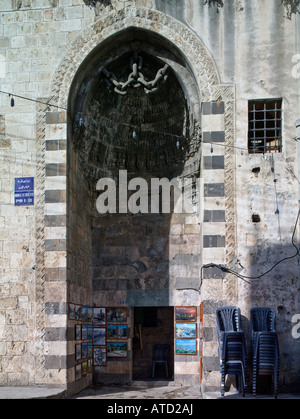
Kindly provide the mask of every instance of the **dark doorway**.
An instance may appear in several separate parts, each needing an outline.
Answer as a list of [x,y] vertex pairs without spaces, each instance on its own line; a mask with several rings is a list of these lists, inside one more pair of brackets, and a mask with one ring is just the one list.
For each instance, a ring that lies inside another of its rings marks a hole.
[[155,375],[154,379],[165,379],[174,380],[174,307],[136,307],[134,310],[134,324],[133,347],[133,368],[132,375],[134,380],[152,379],[152,358],[154,345],[159,344],[165,344],[169,345],[170,349],[168,364],[169,377],[166,377],[166,372],[163,365],[157,365],[155,369]]

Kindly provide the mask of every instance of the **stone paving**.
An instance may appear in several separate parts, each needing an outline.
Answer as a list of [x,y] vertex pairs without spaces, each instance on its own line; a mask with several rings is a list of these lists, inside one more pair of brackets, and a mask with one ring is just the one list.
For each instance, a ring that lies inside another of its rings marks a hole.
[[[131,401],[143,399],[170,400],[201,400],[222,399],[219,392],[209,392],[202,395],[198,386],[193,387],[180,385],[175,383],[157,382],[136,382],[131,385],[123,386],[114,385],[106,386],[92,386],[75,395],[68,397],[65,396],[65,390],[60,388],[30,387],[0,387],[0,400],[8,399],[61,399],[82,400],[86,399],[119,400],[127,400]],[[275,400],[274,395],[258,394],[255,398],[248,392],[244,399],[241,394],[237,394],[233,392],[226,392],[224,399],[243,399],[248,400],[271,399]],[[283,394],[279,393],[278,399],[300,399],[300,394]]]
[[36,387],[29,387],[0,387],[0,400],[23,399],[59,399],[64,398],[65,394],[65,390],[61,388]]
[[156,382],[152,384],[146,382],[142,383],[138,382],[128,386],[99,386],[91,387],[70,398],[75,399],[125,399],[129,400],[138,399],[202,399],[200,388],[195,386],[195,387],[184,386],[176,383],[169,384],[165,382],[158,383]]
[[[219,392],[209,392],[203,395],[201,394],[200,387],[196,386],[184,386],[176,382],[156,381],[135,381],[132,385],[124,386],[93,386],[69,398],[72,399],[124,399],[128,400],[141,399],[175,399],[180,400],[184,399],[197,400],[222,399]],[[225,393],[224,399],[250,399],[254,400],[265,399],[275,400],[274,395],[263,394],[259,394],[254,398],[251,393],[246,393],[245,398],[243,398],[241,394],[237,393],[233,390]],[[277,399],[300,399],[300,393],[298,394],[279,394]]]

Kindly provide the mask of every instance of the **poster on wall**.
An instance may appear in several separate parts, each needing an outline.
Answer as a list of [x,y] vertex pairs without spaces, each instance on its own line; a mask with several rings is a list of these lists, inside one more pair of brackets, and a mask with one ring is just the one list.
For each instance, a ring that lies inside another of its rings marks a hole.
[[127,357],[127,342],[108,342],[107,347],[107,356],[109,357],[118,358],[122,358]]
[[95,347],[93,349],[93,362],[94,366],[105,366],[107,363],[107,358],[106,349],[107,348]]
[[93,324],[96,325],[102,325],[106,324],[106,309],[102,307],[94,307],[93,310]]
[[75,380],[79,380],[81,377],[81,364],[79,364],[75,366]]
[[80,321],[81,321],[81,306],[79,305],[75,305],[75,320]]
[[107,309],[107,322],[126,323],[127,321],[127,308],[121,307],[112,307]]
[[197,307],[193,306],[184,306],[182,307],[176,307],[175,310],[175,318],[176,322],[196,322],[197,320]]
[[88,307],[86,306],[82,306],[81,309],[81,319],[83,322],[87,322],[88,314]]
[[128,336],[127,325],[118,325],[112,324],[107,326],[107,338],[110,339],[126,339]]
[[104,327],[94,327],[93,332],[93,342],[95,346],[105,346],[106,344],[106,328]]
[[69,312],[68,310],[69,318],[70,320],[74,320],[76,319],[75,310],[75,304],[69,303]]
[[176,355],[197,355],[197,341],[192,339],[176,339],[175,351]]
[[197,324],[195,323],[176,323],[175,328],[175,333],[177,338],[197,338]]
[[82,330],[81,334],[82,336],[82,340],[87,340],[88,336],[88,328],[86,324],[83,324],[82,326]]
[[81,324],[77,324],[76,326],[75,324],[75,340],[81,340]]
[[81,359],[81,344],[76,344],[75,347],[75,359],[77,360]]

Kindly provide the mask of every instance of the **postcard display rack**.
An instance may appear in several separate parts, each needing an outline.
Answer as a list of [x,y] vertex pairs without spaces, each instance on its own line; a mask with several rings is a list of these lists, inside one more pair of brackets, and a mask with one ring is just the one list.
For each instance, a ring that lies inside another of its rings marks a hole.
[[[199,355],[200,359],[200,381],[202,381],[202,361],[203,353],[202,349],[203,335],[203,306],[201,303],[200,307],[199,318],[199,323],[198,325],[197,306],[179,306],[175,307],[175,355]],[[199,342],[199,351],[198,348],[198,340]]]
[[75,329],[75,379],[78,380],[84,376],[93,372],[93,366],[98,367],[106,366],[108,361],[118,358],[126,358],[128,355],[128,332],[127,317],[128,309],[124,307],[87,307],[69,303],[69,320],[76,320]]

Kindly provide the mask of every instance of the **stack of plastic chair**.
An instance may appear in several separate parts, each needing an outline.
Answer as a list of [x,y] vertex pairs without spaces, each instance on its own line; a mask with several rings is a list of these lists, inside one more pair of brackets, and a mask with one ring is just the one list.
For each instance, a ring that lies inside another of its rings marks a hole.
[[241,324],[241,316],[240,309],[235,306],[230,306],[228,307],[221,307],[216,310],[216,318],[218,337],[218,348],[220,364],[221,380],[220,389],[222,398],[225,394],[225,379],[226,375],[234,375],[236,379],[236,390],[238,393],[238,378],[241,377],[242,393],[243,397],[245,397],[246,378],[247,360],[246,348],[244,332],[243,332]]
[[275,313],[274,309],[265,307],[261,307],[257,308],[253,308],[250,313],[250,332],[253,361],[253,396],[256,396],[256,393],[258,376],[267,375],[272,375],[274,386],[274,395],[277,399],[278,391],[279,365],[279,348],[275,322]]

